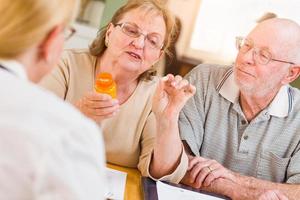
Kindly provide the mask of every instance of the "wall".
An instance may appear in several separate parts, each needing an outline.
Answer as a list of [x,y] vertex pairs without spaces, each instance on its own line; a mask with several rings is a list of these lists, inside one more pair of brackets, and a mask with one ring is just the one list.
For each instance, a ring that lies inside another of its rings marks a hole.
[[300,77],[298,77],[299,78],[294,81],[294,83],[293,81],[291,85],[294,87],[296,87],[300,89]]
[[107,25],[107,24],[111,19],[116,10],[126,3],[128,1],[126,0],[106,0],[105,3],[106,4],[104,10],[103,15],[101,21],[100,27],[102,27],[106,25]]
[[176,16],[180,18],[182,26],[182,31],[180,35],[180,37],[178,41],[177,46],[178,55],[181,56],[185,53],[189,45],[190,37],[191,33],[193,30],[194,25],[196,17],[199,7],[201,1],[199,0],[168,0],[168,4],[167,4],[169,8]]

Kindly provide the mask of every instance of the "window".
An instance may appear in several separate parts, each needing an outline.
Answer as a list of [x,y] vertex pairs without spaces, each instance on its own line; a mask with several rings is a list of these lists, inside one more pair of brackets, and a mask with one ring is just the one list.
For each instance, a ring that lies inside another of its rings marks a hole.
[[206,62],[223,63],[229,63],[233,62],[237,52],[234,45],[235,36],[246,36],[249,31],[255,26],[257,19],[261,17],[264,13],[271,12],[277,14],[278,17],[287,18],[294,20],[300,24],[300,17],[299,13],[300,7],[300,0],[224,0],[202,0],[200,5],[198,14],[196,18],[194,29],[192,33],[191,40],[186,54],[190,57],[194,57],[202,59]]

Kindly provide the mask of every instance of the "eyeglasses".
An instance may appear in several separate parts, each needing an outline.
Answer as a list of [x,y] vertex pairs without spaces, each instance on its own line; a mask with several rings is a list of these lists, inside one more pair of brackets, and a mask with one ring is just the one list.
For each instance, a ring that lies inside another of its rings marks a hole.
[[71,27],[66,27],[64,30],[63,35],[64,33],[64,39],[67,40],[71,38],[76,32],[75,28]]
[[115,26],[120,26],[123,33],[133,38],[137,38],[141,36],[142,34],[145,38],[145,46],[154,49],[162,49],[164,45],[164,42],[162,38],[159,34],[155,33],[153,33],[143,34],[141,29],[135,24],[134,24],[126,22],[124,23],[115,24]]
[[271,52],[268,49],[264,48],[255,48],[254,45],[253,41],[250,39],[245,38],[241,37],[236,37],[236,46],[239,51],[243,53],[246,53],[253,48],[253,55],[252,55],[255,62],[256,62],[263,65],[267,65],[270,61],[274,61],[295,65],[295,63],[287,61],[271,58],[273,57]]

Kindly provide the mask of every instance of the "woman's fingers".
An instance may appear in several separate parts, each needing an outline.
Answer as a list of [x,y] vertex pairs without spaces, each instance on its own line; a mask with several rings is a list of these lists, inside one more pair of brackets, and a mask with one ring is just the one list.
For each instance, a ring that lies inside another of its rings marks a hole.
[[117,113],[119,110],[119,105],[115,105],[115,106],[100,108],[87,108],[86,111],[87,114],[95,116],[104,116],[109,115],[115,113]]
[[165,87],[169,92],[169,93],[173,91],[181,92],[185,92],[194,93],[195,89],[196,88],[187,81],[189,80],[184,79],[179,75],[174,76],[169,74],[168,75],[162,78],[162,79],[165,83]]
[[156,116],[163,116],[165,113],[168,117],[170,113],[174,114],[179,112],[190,97],[194,95],[195,91],[195,87],[190,84],[189,83],[189,82],[178,75],[174,77],[173,75],[169,74],[168,75],[164,77],[160,80],[158,85],[154,96],[153,99],[152,109]]
[[186,79],[182,79],[182,80],[178,82],[177,87],[177,89],[183,89],[189,85],[189,83]]
[[89,108],[93,108],[98,109],[102,108],[111,107],[117,105],[119,105],[119,103],[117,99],[112,99],[111,95],[105,94],[94,92],[88,92],[82,99],[82,101],[83,105]]
[[100,101],[94,100],[84,99],[83,102],[84,105],[90,108],[96,108],[94,109],[101,108],[110,107],[112,106],[119,105],[119,103],[117,99],[112,99]]
[[183,79],[180,75],[176,75],[174,78],[174,79],[171,83],[171,85],[177,89],[180,89],[178,87],[180,83]]
[[184,87],[186,88],[184,88],[186,93],[189,93],[192,97],[194,95],[196,91],[196,87],[194,85],[188,84],[188,85]]
[[104,119],[109,118],[113,116],[118,113],[120,105],[117,99],[112,99],[110,95],[93,92],[88,92],[83,98],[79,100],[76,104],[80,111],[88,117],[93,119],[97,122],[99,122]]
[[102,93],[92,92],[88,92],[88,93],[84,95],[84,99],[85,98],[92,101],[105,101],[110,100],[113,98],[110,95]]

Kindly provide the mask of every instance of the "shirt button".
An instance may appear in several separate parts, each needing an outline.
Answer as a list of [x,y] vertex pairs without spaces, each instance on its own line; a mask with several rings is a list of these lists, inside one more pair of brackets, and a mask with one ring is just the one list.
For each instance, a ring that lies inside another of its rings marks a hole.
[[246,140],[248,139],[248,135],[246,135],[243,137],[245,141]]
[[247,123],[245,122],[247,121],[243,120],[241,121],[242,125],[245,125]]

